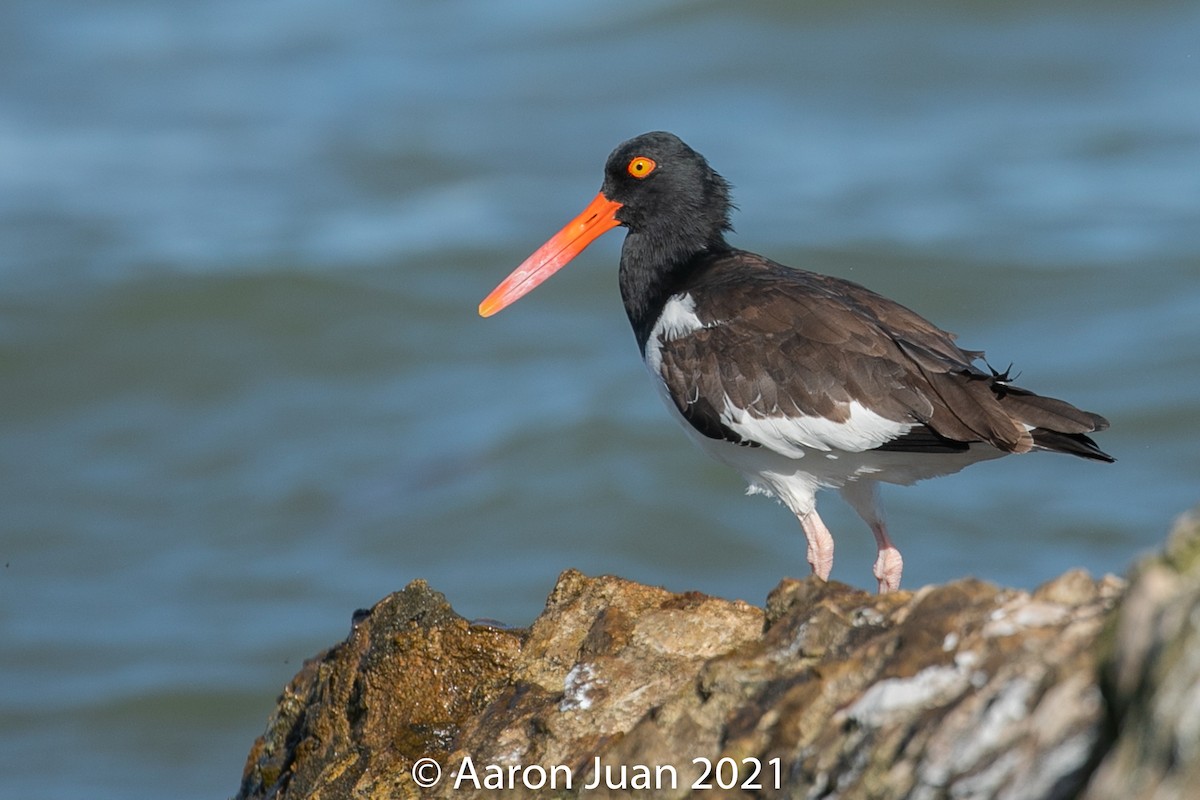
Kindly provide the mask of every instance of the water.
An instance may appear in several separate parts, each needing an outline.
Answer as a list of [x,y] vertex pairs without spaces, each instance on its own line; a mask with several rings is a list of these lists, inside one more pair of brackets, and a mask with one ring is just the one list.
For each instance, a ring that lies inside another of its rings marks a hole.
[[[345,636],[353,611],[421,576],[446,593],[461,613],[524,624],[536,615],[558,572],[568,567],[760,602],[781,576],[805,574],[799,528],[782,507],[742,496],[738,478],[702,458],[664,413],[640,366],[615,290],[616,232],[527,299],[487,322],[474,316],[478,299],[595,194],[604,157],[618,141],[651,128],[677,131],[736,184],[738,243],[787,262],[849,277],[904,301],[1021,372],[1022,382],[1111,417],[1100,443],[1121,459],[1112,467],[1052,456],[1002,459],[939,481],[883,493],[910,587],[969,574],[1028,588],[1072,566],[1118,573],[1159,542],[1172,517],[1200,500],[1200,348],[1200,47],[1200,7],[1188,2],[1072,4],[737,4],[615,2],[587,8],[551,2],[65,2],[13,1],[0,8],[0,768],[0,796],[30,798],[223,797],[235,792],[243,759],[281,688],[305,658]],[[821,507],[839,542],[834,577],[868,587],[873,540],[835,496]]]

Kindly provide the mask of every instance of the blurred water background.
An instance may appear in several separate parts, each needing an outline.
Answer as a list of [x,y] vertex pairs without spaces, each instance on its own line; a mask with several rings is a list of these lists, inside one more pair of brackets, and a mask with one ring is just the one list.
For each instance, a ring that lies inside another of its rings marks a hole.
[[[235,793],[243,760],[282,687],[306,658],[346,635],[352,612],[420,577],[446,593],[460,614],[528,624],[564,567],[760,602],[783,575],[807,575],[799,527],[782,506],[741,496],[741,480],[700,455],[661,407],[639,361],[615,288],[620,232],[613,232],[532,296],[487,322],[474,313],[483,295],[595,194],[609,149],[646,129],[674,130],[735,183],[737,246],[868,284],[931,317],[1032,387],[1111,417],[1100,443],[1121,460],[1113,467],[1048,455],[1006,459],[883,497],[911,587],[968,575],[1029,588],[1071,567],[1118,573],[1159,542],[1173,517],[1200,498],[1200,5],[1193,2],[920,3],[448,2],[9,0],[0,6],[0,796],[15,798],[217,798]],[[834,577],[869,588],[873,538],[834,495],[821,506],[839,541]]]

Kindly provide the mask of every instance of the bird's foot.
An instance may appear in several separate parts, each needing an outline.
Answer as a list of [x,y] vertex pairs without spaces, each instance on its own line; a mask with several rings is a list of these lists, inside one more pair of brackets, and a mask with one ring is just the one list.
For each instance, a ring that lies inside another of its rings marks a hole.
[[807,560],[815,576],[827,581],[832,570],[834,550],[834,542],[832,536],[814,509],[800,520],[807,542]]
[[815,549],[810,545],[808,549],[807,560],[812,570],[813,574],[823,580],[828,581],[832,569],[833,559],[832,552]]
[[882,594],[898,590],[900,583],[903,566],[903,560],[899,551],[893,546],[887,546],[880,549],[872,571],[878,582],[878,592]]

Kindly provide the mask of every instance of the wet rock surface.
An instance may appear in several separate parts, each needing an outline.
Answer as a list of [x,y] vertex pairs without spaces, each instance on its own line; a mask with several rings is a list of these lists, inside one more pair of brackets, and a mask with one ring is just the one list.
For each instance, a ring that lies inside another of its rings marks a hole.
[[874,798],[1191,798],[1200,782],[1200,520],[1182,518],[1162,555],[1144,561],[1126,582],[1072,571],[1030,593],[968,580],[880,597],[817,579],[783,581],[768,597],[765,609],[693,593],[678,594],[614,578],[563,572],[539,618],[526,630],[470,622],[455,614],[444,597],[419,580],[357,616],[348,639],[309,661],[290,683],[248,759],[239,798],[364,798],[572,796]]

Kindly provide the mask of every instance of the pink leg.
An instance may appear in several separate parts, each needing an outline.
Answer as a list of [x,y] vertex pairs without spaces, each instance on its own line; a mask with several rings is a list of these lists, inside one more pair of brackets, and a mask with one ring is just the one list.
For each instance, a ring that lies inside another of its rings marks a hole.
[[814,574],[824,580],[828,580],[833,565],[834,543],[832,536],[815,510],[813,510],[799,519],[807,541],[807,560],[811,567]]
[[873,573],[878,582],[878,590],[881,594],[898,590],[903,568],[903,561],[900,553],[891,540],[887,533],[886,525],[879,509],[877,483],[869,480],[857,480],[846,484],[841,490],[843,496],[870,527],[876,540],[878,553],[873,568]]
[[885,524],[879,519],[870,524],[877,543],[878,553],[872,572],[878,581],[878,590],[880,594],[898,590],[900,583],[903,567],[903,559],[898,549],[894,546],[887,533]]

